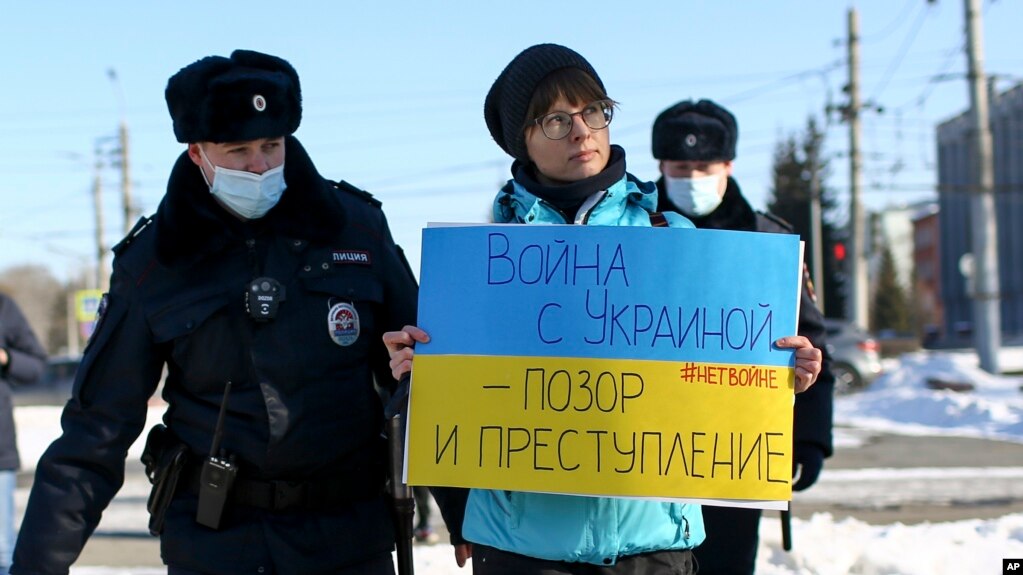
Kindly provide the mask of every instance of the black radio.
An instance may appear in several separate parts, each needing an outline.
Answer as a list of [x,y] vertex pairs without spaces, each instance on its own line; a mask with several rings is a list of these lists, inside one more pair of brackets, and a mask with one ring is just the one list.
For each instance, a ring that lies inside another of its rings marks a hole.
[[231,386],[231,382],[227,381],[223,399],[221,404],[209,455],[204,462],[200,474],[199,492],[196,519],[197,523],[218,530],[226,504],[237,476],[237,467],[234,461],[234,456],[228,456],[220,447],[222,437],[227,401]]
[[237,475],[237,466],[230,460],[218,457],[209,456],[203,464],[200,475],[200,485],[196,521],[201,524],[214,529],[218,529],[226,503]]

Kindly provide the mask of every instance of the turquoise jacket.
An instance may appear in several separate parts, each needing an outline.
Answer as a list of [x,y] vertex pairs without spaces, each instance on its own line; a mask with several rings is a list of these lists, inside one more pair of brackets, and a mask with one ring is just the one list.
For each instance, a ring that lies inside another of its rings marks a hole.
[[[469,493],[463,525],[463,537],[469,541],[540,559],[608,565],[616,563],[620,557],[655,551],[692,549],[701,543],[705,536],[700,505],[621,498],[581,496],[473,489]],[[575,223],[587,225],[651,226],[650,213],[656,209],[657,192],[654,184],[641,182],[627,175],[607,189],[591,196],[574,217]],[[499,193],[494,204],[494,221],[501,223],[553,224],[571,223],[561,211],[530,193],[513,179]],[[678,214],[665,212],[664,216],[671,227],[693,228],[693,223]]]

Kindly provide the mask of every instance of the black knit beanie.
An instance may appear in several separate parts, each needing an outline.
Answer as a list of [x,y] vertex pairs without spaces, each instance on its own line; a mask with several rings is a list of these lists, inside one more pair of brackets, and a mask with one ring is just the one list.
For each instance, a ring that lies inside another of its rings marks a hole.
[[510,62],[494,82],[486,97],[484,108],[485,120],[492,137],[503,150],[520,161],[528,162],[523,126],[528,107],[536,88],[547,75],[562,68],[575,67],[589,74],[604,89],[603,83],[591,65],[578,53],[566,47],[555,44],[539,44],[525,49]]
[[729,111],[709,99],[696,102],[688,100],[678,103],[663,111],[655,120],[652,132],[652,150],[654,158],[661,160],[690,161],[730,161],[734,159],[738,135],[737,121]]

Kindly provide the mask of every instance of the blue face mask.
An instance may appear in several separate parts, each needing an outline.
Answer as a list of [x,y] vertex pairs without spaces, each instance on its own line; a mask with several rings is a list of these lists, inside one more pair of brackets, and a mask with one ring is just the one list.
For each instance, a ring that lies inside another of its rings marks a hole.
[[664,176],[667,196],[671,201],[683,214],[700,217],[707,215],[714,211],[722,202],[722,196],[719,191],[720,178],[718,174],[697,178],[676,178]]
[[260,174],[244,171],[232,170],[213,165],[200,146],[200,153],[204,161],[213,168],[214,176],[212,186],[202,170],[204,179],[215,197],[232,212],[246,219],[257,219],[262,217],[277,204],[286,188],[283,171],[284,164]]

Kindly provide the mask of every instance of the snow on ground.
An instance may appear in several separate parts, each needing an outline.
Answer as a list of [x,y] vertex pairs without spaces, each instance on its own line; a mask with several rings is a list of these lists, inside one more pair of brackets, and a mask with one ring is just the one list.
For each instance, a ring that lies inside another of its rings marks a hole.
[[[762,523],[758,568],[759,575],[805,574],[922,575],[1001,573],[1002,558],[1023,558],[1023,514],[1010,514],[994,520],[971,520],[941,523],[872,525],[853,519],[836,520],[829,514],[817,514],[808,520],[792,519],[794,551],[782,551],[777,515],[768,511]],[[979,370],[974,352],[921,352],[903,355],[898,361],[888,362],[887,373],[862,393],[837,398],[835,411],[836,443],[839,447],[853,445],[864,431],[920,435],[949,435],[995,439],[1023,443],[1023,377],[996,377]],[[993,489],[1014,499],[1023,499],[1023,461],[1020,467],[976,469],[826,470],[820,484],[797,498],[828,497],[826,483],[845,481],[863,486],[865,497],[877,497],[877,490],[870,491],[871,482],[897,480],[900,489],[889,494],[895,503],[898,498],[956,496]],[[19,448],[27,465],[34,462],[59,432],[57,407],[19,407],[16,411]],[[420,575],[469,574],[471,569],[457,569],[449,545],[415,547],[416,572]],[[131,568],[77,567],[72,570],[73,575],[147,575],[166,572],[158,568]],[[1000,359],[1003,371],[1023,371],[1023,348],[1004,349]],[[967,392],[928,389],[927,380],[973,384],[974,390]],[[148,426],[156,422],[163,408],[150,409]],[[138,442],[128,456],[137,460],[142,442]],[[113,520],[108,512],[103,521]]]
[[[794,551],[786,552],[781,549],[780,530],[777,519],[765,517],[762,523],[757,575],[789,575],[793,574],[842,575],[853,573],[864,575],[964,575],[1001,573],[1002,558],[1023,558],[1023,513],[994,521],[974,520],[908,527],[903,525],[873,526],[851,519],[836,522],[826,513],[806,521],[792,520]],[[471,567],[459,569],[455,564],[451,547],[447,545],[414,547],[414,567],[417,575],[471,575]],[[167,571],[159,568],[127,569],[121,568],[81,567],[72,569],[71,575],[161,575]]]
[[[994,376],[979,369],[976,356],[973,352],[943,352],[922,351],[906,354],[864,392],[838,398],[835,404],[835,424],[900,434],[927,435],[949,435],[998,439],[1023,443],[1023,378]],[[1017,371],[1023,369],[1023,349],[1012,348],[1005,351],[1000,358],[1004,371]],[[974,390],[969,392],[928,389],[928,380],[974,385]]]

